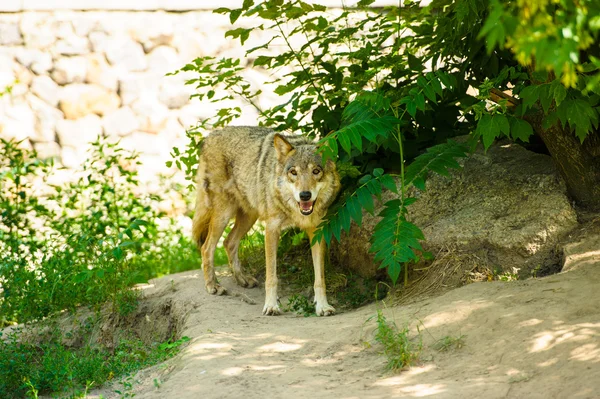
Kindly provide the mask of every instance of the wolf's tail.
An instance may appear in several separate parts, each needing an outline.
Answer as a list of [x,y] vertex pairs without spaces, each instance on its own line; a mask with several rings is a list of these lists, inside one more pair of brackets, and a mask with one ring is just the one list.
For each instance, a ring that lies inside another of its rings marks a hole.
[[195,209],[192,226],[192,236],[194,241],[200,250],[207,237],[209,229],[211,217],[212,217],[212,208],[208,188],[208,181],[205,175],[205,166],[201,161],[197,176],[197,195]]

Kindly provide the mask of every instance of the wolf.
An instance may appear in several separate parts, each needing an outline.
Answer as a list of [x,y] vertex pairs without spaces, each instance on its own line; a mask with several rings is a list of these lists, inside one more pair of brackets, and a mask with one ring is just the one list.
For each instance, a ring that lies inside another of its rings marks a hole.
[[[316,229],[340,190],[340,179],[334,163],[330,159],[325,163],[317,152],[315,143],[301,136],[282,135],[266,128],[256,127],[228,127],[213,131],[203,140],[196,179],[197,195],[192,228],[193,239],[200,250],[206,289],[210,294],[223,295],[227,291],[217,283],[214,267],[214,253],[218,242],[230,220],[235,217],[235,224],[225,240],[224,245],[235,280],[241,287],[255,287],[259,281],[244,272],[238,256],[238,249],[241,240],[258,219],[265,223],[265,234],[266,273],[264,315],[277,315],[282,313],[278,303],[276,263],[277,248],[281,232],[294,226],[305,230],[311,243]],[[314,288],[317,316],[334,315],[335,309],[327,302],[324,269],[325,244],[322,240],[311,247],[315,275]]]

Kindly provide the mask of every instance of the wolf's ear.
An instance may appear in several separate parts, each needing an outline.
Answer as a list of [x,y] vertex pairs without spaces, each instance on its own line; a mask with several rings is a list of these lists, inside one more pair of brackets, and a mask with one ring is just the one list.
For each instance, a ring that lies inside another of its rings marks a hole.
[[278,160],[283,160],[289,153],[289,152],[293,150],[293,146],[282,136],[278,134],[274,134],[274,144],[276,151]]

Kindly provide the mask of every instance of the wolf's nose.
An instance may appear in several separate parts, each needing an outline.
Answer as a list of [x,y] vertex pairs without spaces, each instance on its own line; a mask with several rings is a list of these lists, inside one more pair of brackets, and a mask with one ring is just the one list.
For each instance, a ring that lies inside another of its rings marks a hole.
[[300,192],[299,196],[302,201],[308,201],[311,199],[312,193],[309,191],[304,191]]

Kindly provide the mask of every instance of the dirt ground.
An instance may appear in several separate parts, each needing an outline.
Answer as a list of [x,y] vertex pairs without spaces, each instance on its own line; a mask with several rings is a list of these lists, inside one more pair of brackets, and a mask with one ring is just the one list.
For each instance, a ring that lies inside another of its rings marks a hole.
[[[544,278],[510,282],[490,282],[474,283],[436,297],[401,306],[389,307],[379,303],[326,318],[304,317],[289,313],[275,317],[261,316],[264,289],[244,289],[237,287],[231,277],[223,276],[221,281],[233,295],[217,297],[206,294],[200,270],[152,280],[143,295],[151,301],[176,303],[188,314],[180,333],[192,339],[180,354],[166,363],[138,373],[134,378],[133,393],[140,398],[182,399],[189,398],[419,398],[600,398],[600,239],[575,247],[568,252],[568,271]],[[376,324],[374,318],[379,308],[400,326],[409,325],[414,338],[419,327],[423,347],[418,364],[400,372],[389,372],[379,344],[374,339]],[[461,347],[442,352],[434,348],[441,338],[448,337],[461,338]],[[90,397],[117,397],[112,387],[91,393]]]

